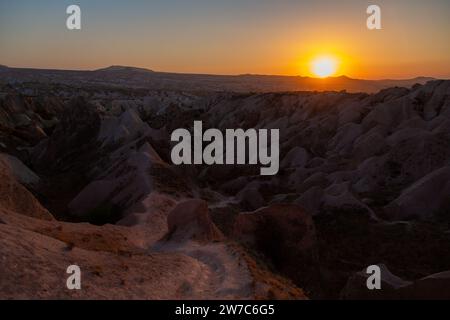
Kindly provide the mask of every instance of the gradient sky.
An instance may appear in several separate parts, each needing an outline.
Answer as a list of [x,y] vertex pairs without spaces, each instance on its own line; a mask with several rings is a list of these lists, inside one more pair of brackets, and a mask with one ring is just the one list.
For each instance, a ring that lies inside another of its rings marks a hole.
[[[140,0],[119,1],[115,0],[0,0],[0,64],[17,67],[72,69],[94,69],[112,65],[127,65],[143,67],[159,71],[224,74],[256,73],[261,74],[311,75],[309,66],[313,58],[323,54],[336,56],[340,62],[338,73],[357,78],[406,78],[418,76],[450,77],[450,0],[345,0],[341,1],[323,0],[166,0],[162,1]],[[82,31],[70,31],[66,29],[66,7],[71,4],[79,4],[82,10]],[[366,27],[366,9],[369,4],[378,4],[382,11],[382,30],[369,31]]]

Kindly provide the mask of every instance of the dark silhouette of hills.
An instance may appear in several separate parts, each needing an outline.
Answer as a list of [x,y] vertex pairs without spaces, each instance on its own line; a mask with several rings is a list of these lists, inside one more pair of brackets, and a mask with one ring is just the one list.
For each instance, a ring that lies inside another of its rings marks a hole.
[[114,65],[108,67],[96,70],[94,71],[107,72],[155,72],[149,69],[135,67],[127,66]]
[[223,75],[158,72],[148,69],[116,65],[92,71],[56,70],[0,67],[0,77],[5,81],[21,81],[54,82],[71,84],[75,81],[79,83],[90,84],[120,85],[126,87],[143,88],[157,90],[196,91],[217,92],[276,92],[299,91],[340,91],[373,93],[391,87],[411,87],[415,84],[423,84],[434,79],[429,77],[421,77],[399,80],[392,79],[374,80],[354,79],[346,76],[330,77],[326,79],[298,76],[260,75],[247,74],[243,75]]

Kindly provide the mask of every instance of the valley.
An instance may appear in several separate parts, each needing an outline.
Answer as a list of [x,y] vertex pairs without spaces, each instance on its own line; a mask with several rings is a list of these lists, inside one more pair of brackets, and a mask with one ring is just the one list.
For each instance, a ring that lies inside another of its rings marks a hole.
[[[120,68],[89,72],[0,69],[0,298],[149,299],[308,299],[448,298],[450,256],[450,80],[436,80],[399,87],[392,86],[372,92],[334,91],[271,90],[274,86],[258,82],[258,91],[245,86],[235,92],[229,78],[206,86],[205,76],[194,76],[198,80],[179,82],[170,75],[150,86],[151,71]],[[193,133],[195,121],[202,121],[204,131],[214,128],[224,132],[230,128],[279,130],[279,171],[274,175],[260,175],[260,164],[173,164],[171,133],[179,127]],[[383,292],[367,292],[362,271],[371,264],[383,265],[387,277],[382,279]],[[78,262],[83,274],[83,291],[71,291],[64,287],[67,266]],[[178,79],[192,79],[190,75],[177,75]],[[392,274],[403,281],[392,281]]]

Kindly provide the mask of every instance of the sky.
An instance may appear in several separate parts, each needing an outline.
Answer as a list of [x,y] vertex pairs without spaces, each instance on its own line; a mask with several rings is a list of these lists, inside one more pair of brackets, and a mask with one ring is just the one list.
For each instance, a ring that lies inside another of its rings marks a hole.
[[[337,64],[336,74],[365,79],[408,78],[419,76],[430,76],[450,79],[450,0],[340,0],[174,0],[155,1],[133,0],[124,1],[112,0],[0,0],[0,64],[15,67],[20,67],[91,70],[112,65],[122,65],[142,67],[157,71],[218,74],[267,74],[312,76],[311,63],[317,57],[325,55],[333,57]],[[82,13],[82,30],[71,31],[66,28],[66,8],[73,4],[79,5]],[[375,3],[381,7],[382,30],[369,30],[366,26],[366,7]]]

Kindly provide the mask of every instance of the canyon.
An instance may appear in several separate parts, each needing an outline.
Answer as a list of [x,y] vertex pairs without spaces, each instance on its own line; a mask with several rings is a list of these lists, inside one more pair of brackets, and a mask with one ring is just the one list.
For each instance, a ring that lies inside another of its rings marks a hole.
[[[228,90],[192,89],[190,82],[175,82],[177,88],[150,87],[148,71],[127,69],[87,72],[27,70],[14,70],[5,67],[0,69],[0,298],[86,299],[363,299],[448,298],[450,256],[450,80],[436,80],[399,87],[391,86],[374,92],[304,91],[232,91],[227,79],[213,85]],[[192,132],[195,121],[202,121],[203,128],[224,131],[231,128],[279,130],[279,169],[276,175],[261,175],[259,164],[211,165],[173,164],[171,158],[171,133],[180,127]],[[377,264],[382,269],[382,292],[365,290],[365,268]],[[82,274],[82,290],[68,290],[65,285],[67,266],[79,264]]]

